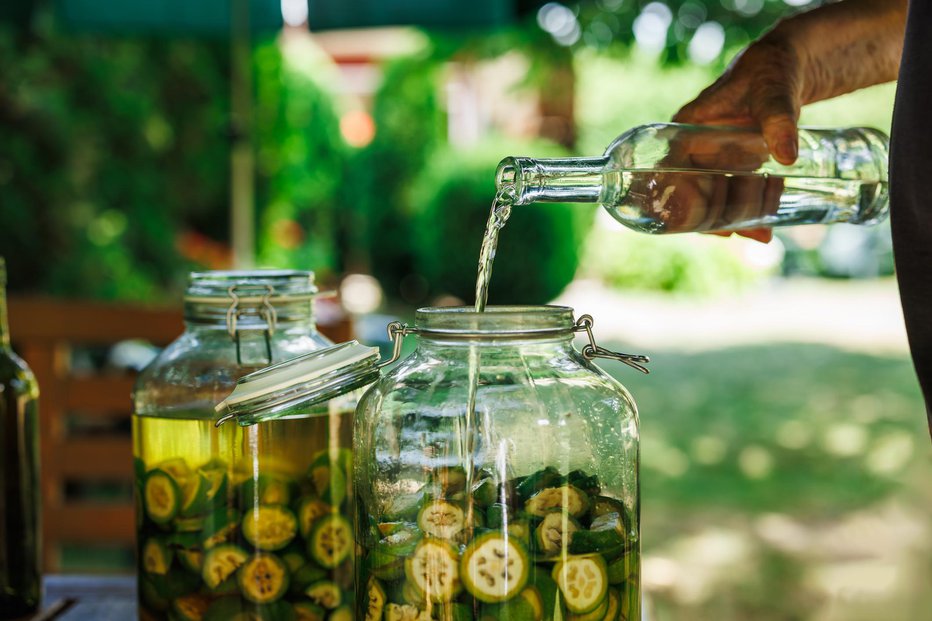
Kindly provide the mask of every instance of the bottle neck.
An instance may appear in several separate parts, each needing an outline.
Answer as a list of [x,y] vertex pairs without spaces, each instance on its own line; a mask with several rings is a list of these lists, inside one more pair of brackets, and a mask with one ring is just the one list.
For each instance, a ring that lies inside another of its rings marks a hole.
[[540,202],[600,203],[603,191],[604,174],[609,164],[609,159],[606,155],[600,157],[535,159],[524,157],[510,157],[502,160],[496,173],[496,184],[499,189],[509,186],[513,186],[515,193],[514,204],[519,205]]

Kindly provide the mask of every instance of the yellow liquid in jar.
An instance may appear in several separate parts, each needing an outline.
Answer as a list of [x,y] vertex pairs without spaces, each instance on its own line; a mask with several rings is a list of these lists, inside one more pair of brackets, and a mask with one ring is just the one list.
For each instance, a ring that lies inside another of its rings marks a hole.
[[[214,613],[224,615],[275,613],[289,619],[310,598],[299,588],[302,575],[331,582],[344,603],[352,604],[352,509],[351,470],[352,412],[283,420],[242,427],[230,422],[216,429],[213,418],[199,418],[200,411],[190,418],[133,417],[132,425],[137,478],[137,554],[139,565],[140,619],[173,619],[183,610],[198,618],[214,607]],[[333,547],[315,549],[311,541],[316,523],[323,518],[349,528],[350,538],[345,559],[326,556]],[[233,566],[218,560],[219,551],[232,551]],[[265,561],[273,565],[270,578]],[[325,609],[329,617],[339,608]],[[252,568],[254,574],[239,575]]]

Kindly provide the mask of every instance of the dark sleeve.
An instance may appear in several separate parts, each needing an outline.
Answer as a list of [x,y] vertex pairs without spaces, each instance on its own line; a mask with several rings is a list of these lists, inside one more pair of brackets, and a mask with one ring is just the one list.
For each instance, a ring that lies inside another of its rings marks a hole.
[[910,0],[904,50],[899,76],[894,113],[890,159],[891,222],[897,277],[912,357],[925,400],[930,429],[932,434],[932,319],[932,3],[925,0]]

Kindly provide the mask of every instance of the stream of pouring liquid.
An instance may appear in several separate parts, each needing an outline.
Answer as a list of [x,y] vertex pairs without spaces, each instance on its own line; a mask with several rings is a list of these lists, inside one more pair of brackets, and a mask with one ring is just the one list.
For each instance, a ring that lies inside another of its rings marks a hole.
[[[514,186],[505,186],[498,192],[493,200],[480,251],[476,284],[475,305],[475,312],[484,312],[487,303],[488,290],[500,232],[509,218],[514,200]],[[479,422],[478,418],[479,414],[476,410],[476,404],[480,365],[479,348],[473,343],[469,349],[467,406],[464,432],[461,436],[463,440],[460,450],[465,463],[467,476],[467,489],[471,489],[478,440],[474,435],[484,429],[490,429],[489,421]],[[473,523],[470,515],[468,523]],[[487,444],[487,439],[481,444]]]
[[496,195],[493,201],[482,242],[479,259],[475,295],[475,312],[484,312],[487,303],[488,290],[500,232],[505,225],[510,215],[514,200],[514,188],[510,186],[504,186]]

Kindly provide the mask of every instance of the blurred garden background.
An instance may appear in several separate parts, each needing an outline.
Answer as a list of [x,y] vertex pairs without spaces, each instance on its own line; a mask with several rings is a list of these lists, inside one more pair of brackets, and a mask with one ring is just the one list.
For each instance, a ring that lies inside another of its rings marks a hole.
[[[0,255],[6,256],[11,293],[177,305],[188,271],[252,266],[313,269],[324,286],[338,290],[362,340],[378,342],[390,317],[409,318],[418,305],[471,303],[479,244],[494,188],[494,167],[504,155],[599,155],[617,134],[637,124],[665,120],[719,74],[738,50],[781,16],[815,4],[800,0],[615,0],[548,2],[509,0],[359,3],[351,12],[335,1],[280,0],[269,28],[255,30],[245,43],[176,23],[170,14],[159,25],[109,12],[110,3],[88,0],[18,3],[0,8]],[[896,296],[888,227],[812,226],[780,232],[770,245],[704,236],[655,238],[628,232],[591,206],[549,204],[516,209],[501,239],[490,295],[491,304],[562,302],[594,316],[599,339],[653,356],[650,377],[608,364],[639,401],[642,422],[644,586],[657,621],[838,621],[930,619],[932,600],[932,454],[922,401],[911,367]],[[802,123],[827,126],[867,125],[889,131],[894,86],[886,84],[805,109]],[[230,164],[237,149],[255,164],[244,212]],[[86,569],[88,556],[75,554],[74,569]],[[122,557],[110,557],[96,568],[112,568]],[[237,102],[246,75],[247,106]]]

